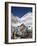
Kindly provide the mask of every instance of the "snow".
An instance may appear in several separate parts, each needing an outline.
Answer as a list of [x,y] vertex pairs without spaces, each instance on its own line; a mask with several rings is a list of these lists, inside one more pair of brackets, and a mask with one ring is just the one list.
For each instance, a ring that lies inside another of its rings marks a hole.
[[[12,18],[16,21],[16,23],[12,22],[12,25],[16,27],[22,25],[20,24],[25,24],[26,26],[30,26],[28,25],[32,26],[32,19],[33,21],[32,16],[33,16],[31,12],[29,12],[20,18],[16,16],[14,19],[12,15]],[[16,19],[17,20],[15,20],[15,19]]]

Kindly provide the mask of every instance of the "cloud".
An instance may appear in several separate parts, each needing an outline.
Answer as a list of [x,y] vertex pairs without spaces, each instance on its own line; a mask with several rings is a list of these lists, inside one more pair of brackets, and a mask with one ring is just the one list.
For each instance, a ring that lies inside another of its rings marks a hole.
[[13,21],[12,20],[12,25],[16,27],[21,25],[23,22],[26,26],[31,25],[32,25],[32,19],[33,21],[32,17],[32,15],[33,17],[32,12],[29,12],[20,18],[16,16],[11,16],[11,17]]

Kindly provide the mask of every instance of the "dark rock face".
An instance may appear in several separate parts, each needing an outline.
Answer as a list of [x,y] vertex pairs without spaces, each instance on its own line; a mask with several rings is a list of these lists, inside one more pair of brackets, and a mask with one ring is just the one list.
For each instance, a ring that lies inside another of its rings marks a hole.
[[27,29],[25,25],[23,24],[21,25],[20,25],[19,29],[18,27],[19,31],[15,31],[17,30],[14,28],[15,30],[14,30],[12,35],[13,35],[12,39],[18,39],[20,36],[20,39],[24,38],[22,39],[28,38],[32,38],[32,32],[30,31],[31,32],[26,31]]

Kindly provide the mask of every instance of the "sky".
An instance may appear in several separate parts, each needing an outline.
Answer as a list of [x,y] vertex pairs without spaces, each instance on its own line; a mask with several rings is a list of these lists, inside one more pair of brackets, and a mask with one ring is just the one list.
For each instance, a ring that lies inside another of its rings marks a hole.
[[11,14],[15,15],[13,16],[18,16],[20,18],[26,14],[26,13],[31,12],[32,12],[32,7],[16,7],[12,6],[11,9]]

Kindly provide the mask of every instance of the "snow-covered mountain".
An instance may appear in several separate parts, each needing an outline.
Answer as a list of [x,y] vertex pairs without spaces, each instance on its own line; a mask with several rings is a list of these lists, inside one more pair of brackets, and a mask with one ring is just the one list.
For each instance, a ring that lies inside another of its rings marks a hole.
[[20,18],[17,19],[22,22],[22,21],[26,21],[28,19],[32,19],[32,13],[30,12],[26,14]]
[[32,16],[33,16],[31,12],[29,12],[20,18],[18,18],[18,22],[20,23],[24,23],[26,25],[32,25],[32,19],[33,21]]
[[32,16],[33,16],[31,12],[29,12],[20,18],[16,16],[11,15],[13,16],[11,16],[12,24],[12,25],[16,27],[17,26],[19,26],[24,23],[26,26],[30,26],[28,25],[32,26],[32,19],[33,21]]

